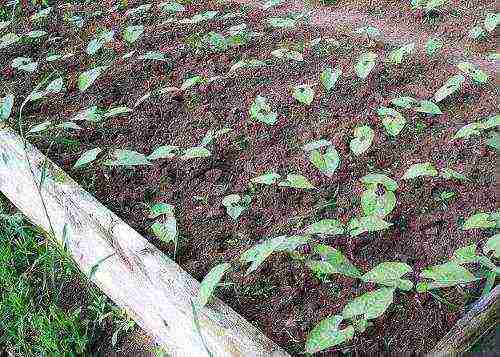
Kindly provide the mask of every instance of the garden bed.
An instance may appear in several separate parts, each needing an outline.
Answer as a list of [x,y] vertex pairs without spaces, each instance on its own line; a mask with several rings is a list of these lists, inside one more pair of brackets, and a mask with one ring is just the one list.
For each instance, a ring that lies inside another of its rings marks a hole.
[[[291,354],[302,353],[308,335],[317,323],[328,316],[341,314],[348,302],[380,285],[346,276],[314,272],[309,263],[318,259],[314,248],[321,244],[340,250],[363,274],[383,262],[401,262],[413,268],[406,277],[415,283],[422,281],[420,274],[427,267],[448,261],[456,249],[476,243],[481,246],[495,233],[495,224],[463,229],[468,218],[479,212],[495,212],[495,137],[492,127],[452,140],[463,126],[496,115],[495,61],[487,59],[495,49],[494,35],[485,30],[481,41],[466,36],[471,27],[480,23],[491,7],[460,22],[470,11],[466,8],[445,8],[434,20],[416,16],[408,9],[386,2],[388,11],[377,14],[395,26],[404,9],[411,18],[400,26],[414,30],[414,34],[377,32],[366,28],[363,34],[353,33],[349,26],[381,26],[381,22],[363,16],[359,5],[345,4],[345,8],[318,8],[308,17],[289,19],[294,28],[273,28],[265,19],[305,9],[299,3],[265,10],[249,5],[190,4],[181,12],[169,14],[155,6],[143,13],[124,16],[124,10],[92,16],[97,7],[66,4],[53,9],[48,17],[21,22],[1,31],[22,33],[43,28],[50,36],[24,39],[1,50],[2,79],[15,99],[11,124],[96,198],[200,281],[217,263],[233,264],[215,294]],[[483,290],[485,278],[457,288],[451,287],[432,293],[398,290],[388,310],[351,341],[327,351],[380,352],[425,352],[431,349]],[[360,179],[375,172],[394,179],[398,188],[377,187],[374,195],[395,191],[396,203],[383,218],[385,229],[355,235],[351,219],[368,214],[360,199],[370,187]],[[289,252],[274,252],[250,275],[240,256],[267,237],[300,235],[306,243]],[[159,218],[151,218],[150,208],[159,202],[173,206],[177,232],[173,242],[157,235],[150,228]],[[17,117],[22,102],[45,77],[63,77],[65,92],[46,93],[42,99],[25,104],[20,121]],[[322,170],[309,159],[312,151],[306,145],[319,140],[329,140],[320,150],[331,150],[341,161]],[[355,154],[351,142],[356,127],[369,126],[375,135],[365,151]],[[457,64],[468,58],[473,65],[481,65],[490,79],[482,84],[458,68]],[[88,45],[103,28],[116,30],[115,36],[94,54],[85,53]],[[380,107],[391,108],[407,119],[401,131],[383,123]],[[450,77],[464,75],[460,88],[441,100],[435,94]],[[336,219],[335,234],[311,234],[311,224],[326,219]],[[109,65],[88,88],[83,88],[79,75],[93,67]],[[22,55],[39,62],[34,72],[11,68],[11,60]],[[376,54],[375,67],[363,78],[366,67],[356,72],[353,65],[367,52]],[[219,10],[215,18],[197,23],[178,23],[168,18],[190,18],[206,10]],[[246,24],[230,45],[216,35],[204,40],[208,32],[227,34],[229,26]],[[249,110],[259,95],[267,98],[271,111],[251,118]],[[131,45],[121,37],[124,27],[141,24],[145,31]],[[414,40],[416,47],[394,64],[389,61],[395,50]],[[325,26],[338,9],[358,16],[344,16],[346,26]],[[74,169],[79,157],[97,148],[101,149],[95,161]],[[282,177],[271,185],[255,183],[255,178],[268,172],[278,173]],[[315,92],[311,103],[292,94],[298,84]],[[441,53],[426,48],[428,39],[436,34],[443,39]],[[161,158],[146,157],[165,144],[178,147]],[[112,152],[128,149],[141,154],[118,162]],[[440,113],[423,113],[422,100],[435,100]],[[407,175],[410,166],[429,162],[423,175]],[[288,174],[302,175],[307,181],[294,184],[285,180]],[[47,62],[46,56],[72,52],[75,56]],[[403,96],[415,98],[408,105],[394,105],[393,99]],[[236,69],[234,65],[244,58],[261,60]],[[234,193],[242,199],[235,204],[222,204]],[[324,82],[319,77],[326,67],[334,69]],[[188,78],[204,78],[187,88]],[[457,30],[446,32],[448,18]],[[75,15],[82,16],[84,24],[80,29]],[[343,72],[336,82],[333,76],[339,69]],[[152,50],[148,59],[138,58]],[[222,16],[242,11],[242,15]],[[130,2],[131,9],[141,4]]]

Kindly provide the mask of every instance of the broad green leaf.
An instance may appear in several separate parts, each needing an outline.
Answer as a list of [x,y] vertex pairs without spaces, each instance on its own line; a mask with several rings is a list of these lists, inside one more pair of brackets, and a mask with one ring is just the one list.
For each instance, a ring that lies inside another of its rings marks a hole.
[[484,26],[487,31],[491,33],[492,32],[493,32],[500,22],[500,13],[488,13],[485,18],[484,21]]
[[188,159],[199,158],[203,158],[211,156],[211,152],[209,150],[202,146],[197,146],[189,148],[188,148],[184,150],[183,154],[180,158],[186,160]]
[[149,165],[153,165],[147,158],[144,154],[139,153],[135,151],[124,149],[117,149],[112,152],[112,160],[106,160],[103,164],[110,166],[128,166]]
[[389,135],[396,136],[400,133],[406,123],[406,120],[402,114],[392,108],[384,107],[380,107],[376,110],[379,117],[380,117],[385,128]]
[[235,220],[237,220],[243,212],[245,210],[249,207],[252,198],[248,195],[241,196],[237,194],[231,194],[226,196],[222,200],[222,205],[225,206],[228,215]]
[[4,97],[0,99],[0,121],[6,121],[10,117],[12,110],[14,102],[14,98],[15,98],[13,94],[9,94]]
[[272,17],[265,20],[271,26],[275,28],[279,28],[290,29],[295,27],[296,25],[296,20],[291,18]]
[[266,10],[267,10],[273,7],[280,5],[285,1],[283,0],[267,0],[262,6],[263,9]]
[[423,176],[429,176],[433,177],[438,175],[438,171],[437,170],[432,163],[428,162],[424,162],[426,163],[417,163],[410,166],[405,173],[402,178],[403,179],[412,179]]
[[12,60],[11,65],[14,68],[27,72],[35,72],[38,67],[38,62],[33,61],[31,58],[23,57],[17,57]]
[[155,149],[148,157],[149,160],[164,159],[169,159],[174,157],[177,153],[179,148],[177,146],[169,145],[164,145]]
[[217,286],[220,282],[225,272],[232,266],[228,263],[222,263],[212,268],[209,273],[205,276],[200,285],[200,289],[198,293],[198,303],[200,308],[202,308],[206,305],[213,294]]
[[183,19],[179,20],[179,23],[184,24],[184,23],[191,24],[196,24],[202,22],[208,21],[214,19],[215,17],[219,12],[210,10],[209,11],[205,11],[198,14],[196,14],[192,17],[187,19]]
[[463,264],[472,263],[476,262],[478,260],[478,256],[476,253],[477,247],[475,243],[471,245],[459,248],[455,250],[451,259],[451,261],[459,265]]
[[383,218],[389,214],[395,208],[396,202],[396,198],[394,192],[388,191],[381,195],[377,194],[377,191],[375,187],[367,190],[362,194],[361,200],[361,204],[363,211],[363,213],[367,216],[375,215],[381,218]]
[[369,36],[367,37],[375,38],[381,35],[381,31],[377,28],[372,26],[362,26],[364,27],[357,28],[355,32],[359,34]]
[[87,46],[86,51],[87,54],[92,55],[96,54],[104,45],[105,44],[112,41],[114,37],[114,31],[112,30],[110,31],[104,31],[100,33],[92,40],[91,40]]
[[171,205],[166,203],[160,202],[161,203],[156,203],[152,205],[151,204],[149,215],[148,217],[152,219],[156,218],[160,216],[173,216],[174,214],[174,206]]
[[324,87],[327,92],[331,91],[334,87],[340,77],[342,73],[342,69],[338,66],[334,69],[330,68],[332,67],[327,67],[321,72],[320,76],[320,80]]
[[138,59],[143,60],[148,60],[155,61],[166,62],[167,60],[164,53],[163,52],[155,51],[149,51],[144,54],[138,57]]
[[314,91],[311,86],[307,85],[298,85],[293,87],[293,90],[292,95],[295,99],[301,103],[306,105],[310,105],[313,101],[315,92]]
[[463,224],[462,229],[466,230],[469,229],[483,229],[494,228],[496,225],[495,216],[491,213],[484,212],[480,212],[474,214],[467,219]]
[[249,111],[251,119],[259,121],[264,123],[268,125],[274,125],[277,120],[277,113],[273,112],[267,98],[262,96],[258,95],[255,99],[251,106]]
[[388,56],[388,61],[392,64],[396,65],[401,64],[404,57],[409,55],[413,52],[415,47],[415,43],[411,43],[401,47],[390,52]]
[[343,317],[339,315],[334,315],[323,320],[314,327],[308,336],[305,347],[306,353],[311,354],[336,346],[352,339],[354,335],[354,330],[353,326],[349,326],[344,329],[339,329],[339,325],[343,321]]
[[372,144],[374,137],[374,131],[371,127],[367,125],[363,125],[355,128],[354,131],[354,138],[350,142],[350,148],[353,153],[357,156],[362,154],[366,152]]
[[322,260],[311,260],[306,262],[307,266],[314,272],[324,274],[341,274],[353,278],[360,278],[362,274],[342,253],[342,252],[327,245],[319,244],[314,247],[314,252],[320,256]]
[[338,220],[334,219],[324,219],[309,225],[306,229],[306,234],[316,234],[335,235],[344,234],[344,229],[342,225]]
[[454,75],[449,78],[442,87],[439,88],[434,95],[434,102],[438,103],[443,100],[450,95],[459,90],[462,84],[465,80],[465,77],[462,75]]
[[141,35],[143,34],[144,30],[144,26],[140,25],[133,25],[135,26],[130,26],[124,29],[123,33],[123,37],[127,42],[132,43],[133,43],[138,40]]
[[442,170],[441,175],[443,178],[451,180],[453,179],[459,181],[464,181],[468,180],[466,176],[454,170],[449,168],[446,168]]
[[250,182],[262,184],[269,185],[275,184],[280,177],[282,176],[274,172],[269,172],[254,178],[250,180],[252,181]]
[[476,82],[480,84],[483,84],[487,82],[489,78],[487,74],[483,71],[482,70],[477,68],[472,64],[468,62],[464,61],[460,63],[457,66],[460,70],[470,76]]
[[288,49],[286,48],[278,48],[280,49],[273,50],[271,53],[272,56],[283,59],[287,59],[299,61],[304,61],[303,54],[297,51]]
[[454,140],[459,139],[468,139],[472,136],[476,136],[481,134],[484,127],[482,123],[478,122],[473,122],[471,123],[466,125],[459,129],[455,134],[453,138]]
[[483,253],[487,255],[491,251],[493,251],[493,256],[498,259],[500,258],[500,234],[495,234],[495,235],[489,238],[485,244],[483,248]]
[[424,291],[431,289],[449,287],[467,283],[477,280],[477,278],[469,271],[465,268],[453,262],[448,262],[443,264],[429,267],[423,270],[420,277],[432,280],[432,282],[418,285],[417,290]]
[[364,294],[349,302],[344,308],[342,314],[345,319],[351,319],[360,316],[367,320],[374,319],[382,315],[387,309],[393,301],[394,288],[384,287]]
[[181,4],[174,1],[167,1],[159,4],[158,7],[159,7],[161,11],[166,12],[176,13],[177,12],[181,12],[185,11],[185,7]]
[[418,102],[417,100],[412,97],[404,96],[396,98],[392,100],[391,99],[391,104],[400,107],[407,109],[409,109],[416,105]]
[[88,89],[94,82],[108,67],[109,66],[99,66],[101,67],[96,67],[80,74],[78,78],[78,84],[79,90],[83,92],[84,91]]
[[360,55],[356,64],[355,65],[355,71],[358,77],[362,79],[366,79],[375,66],[377,57],[377,54],[373,52],[368,52]]
[[374,215],[369,216],[364,216],[356,218],[351,219],[348,225],[347,229],[352,237],[358,236],[363,233],[370,232],[378,231],[386,229],[392,225],[392,223],[388,223],[378,216]]
[[426,51],[429,56],[433,56],[437,54],[441,49],[443,47],[443,43],[440,39],[434,38],[430,38],[426,43]]
[[44,132],[50,128],[52,127],[52,123],[50,121],[46,121],[32,127],[28,132],[28,134],[36,134]]
[[102,152],[101,148],[98,147],[84,152],[76,162],[73,167],[73,169],[79,169],[85,166],[86,166],[96,160],[98,155]]
[[103,114],[104,119],[105,118],[109,118],[123,114],[126,114],[132,112],[133,110],[129,108],[124,106],[122,106],[118,107],[112,108]]
[[368,282],[372,282],[390,287],[399,288],[407,291],[412,289],[413,285],[411,281],[406,279],[402,279],[402,276],[412,271],[412,268],[407,264],[400,262],[384,262],[379,264],[372,269],[366,273],[361,277],[362,280]]
[[316,188],[311,184],[307,178],[302,175],[298,174],[287,174],[286,179],[280,182],[279,182],[278,186],[287,187],[289,187],[301,189],[311,189]]
[[327,146],[323,155],[319,150],[313,150],[309,152],[309,159],[312,164],[320,171],[328,177],[332,177],[335,172],[340,164],[340,157],[338,151],[332,146]]
[[30,100],[34,101],[40,99],[41,99],[51,94],[55,94],[60,92],[64,90],[64,83],[63,78],[59,76],[48,83],[48,84],[44,89],[40,89],[32,92],[29,96]]
[[151,229],[154,235],[163,242],[166,243],[172,242],[176,242],[177,234],[177,223],[175,218],[172,214],[162,218],[154,223],[151,227]]
[[243,263],[251,263],[245,274],[245,276],[256,270],[264,261],[268,257],[274,252],[283,251],[294,251],[299,246],[305,244],[310,240],[309,236],[279,236],[279,237],[268,239],[244,252],[240,257],[240,261]]
[[180,88],[181,90],[185,90],[203,82],[203,77],[197,75],[186,79],[184,81]]
[[487,145],[492,148],[496,150],[498,155],[500,148],[500,133],[494,131],[490,133],[490,136],[487,142]]
[[237,62],[233,65],[231,67],[229,72],[233,72],[239,69],[246,68],[256,68],[261,67],[266,65],[266,62],[260,60],[254,59],[244,59]]
[[0,38],[0,50],[1,50],[17,42],[22,38],[17,35],[18,34],[12,33],[7,33]]
[[208,32],[203,38],[203,42],[206,43],[208,49],[215,52],[219,52],[227,50],[229,47],[229,41],[222,34],[212,31]]
[[436,115],[443,114],[443,113],[440,108],[436,104],[431,101],[427,100],[421,100],[418,107],[413,108],[414,111],[429,114]]
[[384,186],[386,190],[391,191],[396,191],[396,190],[398,186],[397,182],[389,177],[383,174],[379,174],[375,173],[376,174],[369,174],[361,178],[361,182],[366,185],[367,185],[369,189],[371,186],[375,186],[378,184],[380,184]]
[[500,115],[497,114],[489,117],[481,122],[481,124],[484,130],[490,129],[493,128],[500,126]]

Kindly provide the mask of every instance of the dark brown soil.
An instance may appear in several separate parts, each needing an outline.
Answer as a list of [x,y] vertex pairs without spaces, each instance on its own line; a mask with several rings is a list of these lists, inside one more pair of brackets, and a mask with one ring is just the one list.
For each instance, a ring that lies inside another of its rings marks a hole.
[[[72,133],[33,137],[32,141],[98,199],[172,257],[174,244],[163,244],[152,237],[145,203],[164,202],[175,205],[180,237],[176,261],[199,280],[217,263],[232,262],[237,269],[226,277],[227,286],[217,292],[222,299],[292,354],[303,352],[304,341],[312,327],[324,317],[341,312],[347,301],[375,287],[346,278],[333,276],[331,283],[320,282],[302,263],[283,253],[271,255],[254,274],[244,277],[245,268],[238,261],[239,255],[265,237],[299,233],[305,226],[321,218],[336,218],[344,222],[360,214],[361,176],[378,171],[398,179],[397,208],[385,219],[395,224],[386,231],[356,237],[340,236],[315,240],[340,249],[364,272],[382,261],[403,261],[414,267],[414,282],[423,267],[445,261],[456,248],[474,242],[481,243],[492,231],[461,231],[461,221],[477,211],[493,211],[496,207],[494,188],[496,152],[486,145],[486,137],[450,143],[451,136],[464,124],[495,114],[497,90],[493,82],[480,87],[470,83],[440,104],[445,115],[433,117],[405,111],[409,123],[396,139],[388,138],[375,110],[399,94],[427,100],[457,69],[453,64],[460,55],[479,59],[495,51],[494,37],[476,44],[465,35],[478,16],[466,7],[443,12],[436,26],[394,2],[339,2],[338,6],[313,18],[313,24],[293,30],[270,31],[261,20],[267,15],[249,5],[221,5],[205,2],[188,6],[187,17],[202,9],[219,9],[225,12],[245,10],[244,20],[251,29],[265,34],[243,47],[219,53],[196,53],[185,42],[194,32],[218,31],[243,22],[237,19],[219,20],[192,26],[170,24],[156,25],[167,18],[154,10],[140,21],[148,27],[136,46],[138,53],[159,49],[170,58],[170,66],[120,60],[88,90],[81,94],[76,85],[77,75],[92,65],[107,63],[105,58],[124,55],[129,49],[120,38],[94,59],[83,52],[98,27],[120,26],[127,19],[118,13],[106,13],[102,18],[91,20],[78,32],[63,23],[63,9],[45,25],[51,35],[65,38],[60,42],[17,45],[0,54],[5,86],[19,98],[24,98],[41,78],[55,70],[66,78],[67,93],[25,108],[23,122],[25,129],[45,120],[65,121],[89,106],[131,106],[149,90],[165,86],[178,86],[191,74],[222,75],[240,58],[270,58],[271,51],[284,46],[300,49],[316,36],[334,37],[342,47],[322,58],[306,48],[303,63],[277,61],[265,68],[241,70],[237,77],[223,79],[187,92],[181,97],[164,96],[147,100],[127,116],[115,117],[100,125],[79,122],[83,129]],[[398,293],[393,306],[365,333],[357,336],[343,351],[372,354],[428,351],[454,323],[479,288],[479,284],[464,288],[465,296],[451,289],[442,293],[459,308],[453,310],[426,294]],[[383,58],[400,42],[437,29],[454,47],[431,61],[421,51],[396,67],[380,62],[365,82],[356,77],[352,69],[354,61],[370,45],[364,38],[325,23],[338,11],[362,11],[396,24],[404,11],[412,18],[400,25],[415,32],[406,36],[403,31],[384,38],[369,48]],[[93,148],[126,148],[148,154],[165,143],[185,147],[197,145],[208,130],[227,127],[234,130],[217,140],[210,158],[183,161],[174,159],[157,161],[153,166],[125,169],[96,166],[77,172],[71,167],[82,153]],[[331,179],[321,174],[308,162],[301,148],[306,142],[324,138],[333,141],[341,156],[341,166]],[[324,65],[341,66],[345,73],[332,93],[325,93],[319,84],[313,104],[306,108],[289,95],[292,85],[317,82]],[[273,187],[248,188],[250,179],[269,170],[302,173],[318,188],[310,191]],[[464,184],[435,177],[402,182],[401,176],[412,163],[431,161],[440,169],[450,166],[472,179]],[[40,58],[55,50],[76,52],[77,56],[49,66],[42,61],[36,76],[10,71],[8,63],[17,56]],[[247,110],[257,93],[269,98],[280,119],[272,128],[251,121]],[[356,158],[348,149],[354,126],[368,122],[376,131],[375,140],[368,153]],[[227,214],[220,200],[229,193],[251,193],[252,205],[235,223]],[[459,194],[447,207],[435,199],[444,189]],[[91,13],[90,7],[67,6],[67,11]],[[447,38],[448,20],[458,28]],[[320,208],[334,198],[336,203],[333,209]],[[17,27],[26,31],[34,23],[25,22]],[[487,1],[474,1],[479,5],[494,10]],[[301,249],[301,254],[307,255],[313,244]],[[335,356],[337,349],[323,354]],[[194,197],[205,197],[204,203]]]

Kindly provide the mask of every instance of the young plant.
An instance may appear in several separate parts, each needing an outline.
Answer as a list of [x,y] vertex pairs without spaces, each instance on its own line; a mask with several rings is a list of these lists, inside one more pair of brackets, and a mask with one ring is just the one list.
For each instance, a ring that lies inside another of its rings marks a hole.
[[241,196],[237,194],[231,194],[224,197],[222,201],[222,205],[226,208],[227,213],[233,220],[237,221],[241,214],[250,206],[251,200],[251,195],[245,195]]
[[274,125],[277,120],[277,113],[273,112],[271,106],[268,102],[268,98],[258,95],[255,99],[251,106],[249,111],[251,119],[264,123],[268,125]]
[[303,149],[309,157],[309,161],[320,171],[328,177],[332,177],[335,172],[340,164],[340,157],[338,152],[330,141],[324,140],[319,140],[306,144]]
[[174,210],[174,206],[164,203],[157,203],[150,206],[150,210],[149,219],[155,219],[155,221],[151,227],[151,230],[156,237],[160,240],[165,243],[174,242],[177,246],[177,222],[175,218]]

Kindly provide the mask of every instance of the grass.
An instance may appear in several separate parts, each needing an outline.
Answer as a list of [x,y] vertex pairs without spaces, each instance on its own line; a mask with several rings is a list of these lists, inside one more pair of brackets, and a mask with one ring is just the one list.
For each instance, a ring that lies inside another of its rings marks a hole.
[[92,354],[99,351],[101,344],[109,338],[115,346],[119,337],[134,327],[132,320],[121,310],[115,306],[93,286],[88,283],[69,259],[47,242],[42,233],[34,227],[27,223],[21,214],[14,212],[9,208],[6,200],[0,197],[0,355],[3,349],[10,354],[23,356],[48,355],[62,355],[67,356]]

